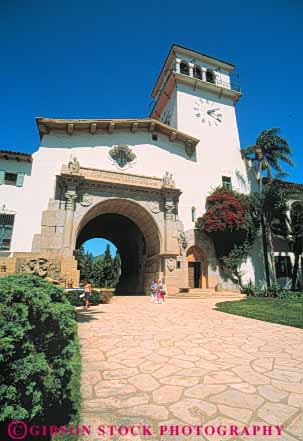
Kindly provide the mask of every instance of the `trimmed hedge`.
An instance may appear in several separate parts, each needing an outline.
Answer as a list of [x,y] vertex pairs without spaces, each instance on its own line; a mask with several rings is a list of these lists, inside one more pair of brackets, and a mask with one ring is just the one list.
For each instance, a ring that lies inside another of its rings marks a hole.
[[[95,305],[111,303],[110,302],[113,296],[112,292],[108,292],[108,291],[101,292],[97,290],[92,290],[92,292],[90,298],[90,305],[95,306]],[[80,295],[84,293],[84,289],[82,290],[70,290],[66,289],[65,292],[66,297],[69,302],[74,306],[83,306],[84,304],[84,298],[80,298]]]
[[67,424],[77,412],[79,403],[74,401],[75,393],[72,385],[77,383],[73,371],[75,364],[75,360],[79,359],[79,347],[76,322],[74,309],[67,300],[62,289],[50,284],[38,277],[30,275],[14,275],[0,280],[0,422],[7,422],[13,419],[18,419],[49,424]]
[[[84,304],[84,298],[80,298],[80,294],[84,293],[84,290],[80,291],[81,290],[66,290],[65,293],[67,300],[74,306],[83,306]],[[96,290],[92,290],[92,292],[90,298],[90,304],[93,305],[97,305],[101,303],[102,299],[102,294]]]

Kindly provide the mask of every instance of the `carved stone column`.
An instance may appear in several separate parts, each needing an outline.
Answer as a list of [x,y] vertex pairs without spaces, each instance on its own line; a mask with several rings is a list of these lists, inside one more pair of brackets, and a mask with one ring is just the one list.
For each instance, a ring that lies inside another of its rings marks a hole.
[[66,206],[65,208],[66,210],[64,226],[64,233],[63,242],[64,254],[67,255],[72,254],[71,245],[71,240],[73,228],[74,213],[76,206],[77,193],[74,188],[73,190],[69,189],[65,194],[66,202]]
[[189,75],[190,77],[194,77],[194,65],[193,63],[189,63]]
[[175,220],[175,216],[176,208],[174,200],[170,197],[166,197],[165,199],[164,208],[165,230],[165,252],[170,252],[171,248],[172,237],[173,229],[173,225]]
[[200,68],[202,69],[202,80],[206,82],[206,73],[207,69],[204,67]]
[[175,70],[176,68],[176,73],[180,73],[180,67],[181,59],[177,58],[176,59],[176,65]]

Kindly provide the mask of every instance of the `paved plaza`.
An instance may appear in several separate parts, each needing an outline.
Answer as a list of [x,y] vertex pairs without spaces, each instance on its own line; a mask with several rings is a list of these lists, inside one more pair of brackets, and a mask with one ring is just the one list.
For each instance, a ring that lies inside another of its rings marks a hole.
[[[93,307],[87,312],[79,310],[78,314],[82,359],[81,393],[82,397],[81,423],[91,425],[92,434],[84,439],[131,440],[230,440],[245,441],[249,440],[290,441],[303,441],[303,332],[299,329],[226,314],[215,310],[216,299],[168,299],[164,305],[151,304],[148,297],[117,297],[110,304]],[[274,427],[271,437],[258,432],[256,436],[211,433],[189,434],[194,426],[223,426],[221,425],[243,427],[278,425],[283,427],[282,437]],[[113,433],[103,437],[97,436],[99,425],[129,426],[140,425],[150,426],[153,435],[143,434],[136,436]],[[176,426],[185,431],[184,435],[169,431]],[[158,434],[161,425],[162,435]]]

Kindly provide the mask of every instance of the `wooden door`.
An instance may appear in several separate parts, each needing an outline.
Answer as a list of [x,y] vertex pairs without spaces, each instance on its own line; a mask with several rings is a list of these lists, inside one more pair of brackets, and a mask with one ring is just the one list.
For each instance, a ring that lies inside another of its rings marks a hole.
[[195,262],[188,262],[188,280],[189,288],[194,288],[195,286]]

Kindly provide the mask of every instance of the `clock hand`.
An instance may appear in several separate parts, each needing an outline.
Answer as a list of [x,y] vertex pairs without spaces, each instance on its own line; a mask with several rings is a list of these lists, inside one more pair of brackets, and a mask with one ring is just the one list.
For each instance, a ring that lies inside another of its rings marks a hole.
[[218,109],[212,109],[207,111],[207,114],[211,115],[213,113],[221,109],[216,108]]

